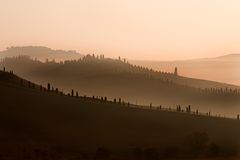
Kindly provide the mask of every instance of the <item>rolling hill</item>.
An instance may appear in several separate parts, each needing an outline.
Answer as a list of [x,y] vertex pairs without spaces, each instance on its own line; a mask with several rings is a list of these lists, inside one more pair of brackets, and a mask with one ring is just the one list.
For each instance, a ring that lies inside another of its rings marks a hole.
[[5,66],[8,70],[12,70],[16,73],[32,81],[43,84],[51,83],[54,86],[58,86],[61,91],[68,92],[73,89],[79,92],[80,95],[97,96],[106,96],[110,99],[121,97],[124,101],[139,104],[149,105],[151,103],[155,106],[175,107],[178,105],[186,106],[191,105],[195,111],[197,109],[203,112],[211,112],[214,114],[221,114],[235,117],[237,113],[240,113],[240,102],[239,87],[237,86],[210,81],[195,79],[184,77],[170,73],[160,72],[139,66],[135,66],[123,61],[103,58],[100,59],[95,56],[87,55],[81,59],[72,61],[67,61],[59,63],[51,61],[44,63],[24,56],[12,58],[7,58],[0,63],[0,66]]
[[168,71],[172,71],[174,67],[178,67],[179,71],[180,74],[184,76],[201,79],[211,80],[212,81],[216,81],[238,85],[240,85],[240,69],[239,71],[240,65],[240,54],[231,54],[222,56],[218,57],[210,58],[195,59],[191,60],[173,61],[142,61],[130,60],[131,63],[137,65],[153,68],[153,69],[163,71],[161,70]]
[[187,159],[213,157],[211,158],[220,157],[227,159],[237,156],[239,149],[240,141],[240,121],[232,119],[204,116],[181,112],[150,109],[145,109],[140,106],[128,105],[110,101],[104,101],[86,97],[68,96],[56,91],[47,90],[48,88],[23,79],[11,73],[0,71],[0,94],[1,100],[0,111],[0,155],[2,159],[98,159]]

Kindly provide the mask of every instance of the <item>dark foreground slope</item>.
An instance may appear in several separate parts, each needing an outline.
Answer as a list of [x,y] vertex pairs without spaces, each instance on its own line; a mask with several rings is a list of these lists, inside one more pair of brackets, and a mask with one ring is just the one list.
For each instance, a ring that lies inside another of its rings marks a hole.
[[239,149],[240,141],[240,121],[236,120],[194,115],[184,113],[180,113],[134,108],[111,102],[101,102],[90,98],[78,97],[71,97],[47,91],[44,89],[40,90],[40,86],[31,84],[29,89],[28,82],[20,79],[16,76],[8,73],[0,72],[0,153],[4,159],[4,157],[20,159],[35,159],[39,158],[46,159],[138,159],[151,159],[180,158],[184,159],[196,157],[225,157],[225,159],[236,156]]

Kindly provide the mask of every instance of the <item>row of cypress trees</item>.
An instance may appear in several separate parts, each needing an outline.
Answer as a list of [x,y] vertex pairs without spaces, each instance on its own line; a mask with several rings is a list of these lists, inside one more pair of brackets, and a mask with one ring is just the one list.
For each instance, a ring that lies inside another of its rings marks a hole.
[[[89,99],[99,102],[104,103],[111,103],[111,102],[115,104],[122,104],[122,105],[130,107],[132,105],[128,102],[126,103],[120,98],[118,98],[118,101],[115,97],[113,100],[114,101],[109,101],[106,96],[104,97],[97,97],[93,96],[92,98],[85,96],[82,97],[84,100]],[[59,91],[59,89],[58,88],[54,88],[49,82],[47,85],[47,88],[43,87],[42,85],[38,86],[38,88],[42,91],[54,92],[61,95],[64,95],[63,91]],[[27,87],[29,88],[36,89],[37,87],[37,86],[36,84],[29,81],[27,81]],[[75,93],[73,89],[72,88],[71,93],[67,94],[68,96],[75,97],[81,97],[77,91]],[[194,113],[191,111],[191,107],[190,105],[186,107],[186,113]],[[179,112],[184,112],[184,110],[182,110],[180,105],[177,105],[176,111]],[[20,79],[20,84],[21,86],[25,86],[24,81],[26,80]],[[156,107],[157,110],[161,110],[162,108],[161,104],[159,107]],[[211,116],[211,112],[207,112],[206,114],[207,116]],[[152,103],[150,103],[149,108],[152,109],[153,107]],[[6,68],[4,66],[3,68],[3,72],[6,72]],[[237,118],[237,120],[240,120],[240,117],[238,113]],[[195,114],[199,114],[198,110],[196,110]],[[13,74],[13,71],[8,72],[11,74]],[[234,91],[232,90],[227,90],[227,89],[224,91]],[[213,91],[215,90],[211,90],[211,92]],[[234,92],[236,93],[236,89]]]

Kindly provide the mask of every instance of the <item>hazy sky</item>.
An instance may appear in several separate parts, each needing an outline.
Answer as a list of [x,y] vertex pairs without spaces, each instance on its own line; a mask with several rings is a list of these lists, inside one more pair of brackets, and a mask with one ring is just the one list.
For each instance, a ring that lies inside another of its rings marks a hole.
[[9,46],[36,45],[47,46],[56,49],[70,49],[79,51],[83,53],[94,53],[104,54],[109,57],[115,57],[120,56],[135,59],[152,59],[157,60],[188,59],[202,57],[212,57],[225,54],[240,52],[240,0],[0,0],[0,51]]

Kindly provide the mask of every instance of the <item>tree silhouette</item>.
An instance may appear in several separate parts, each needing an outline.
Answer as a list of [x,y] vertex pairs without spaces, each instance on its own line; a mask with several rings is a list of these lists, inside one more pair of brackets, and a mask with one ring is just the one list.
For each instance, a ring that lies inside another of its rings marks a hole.
[[98,148],[96,152],[95,159],[100,159],[105,160],[110,158],[111,154],[111,153],[108,149],[104,148]]
[[47,86],[48,90],[49,92],[51,87],[51,86],[49,82]]
[[76,93],[76,97],[78,97],[79,96],[77,91]]
[[178,71],[177,67],[175,67],[174,74],[176,76],[178,76]]
[[121,98],[119,98],[119,103],[121,103]]
[[191,154],[198,155],[204,153],[208,145],[209,140],[208,135],[207,133],[203,132],[196,132],[188,136],[186,140],[187,144],[187,146]]

